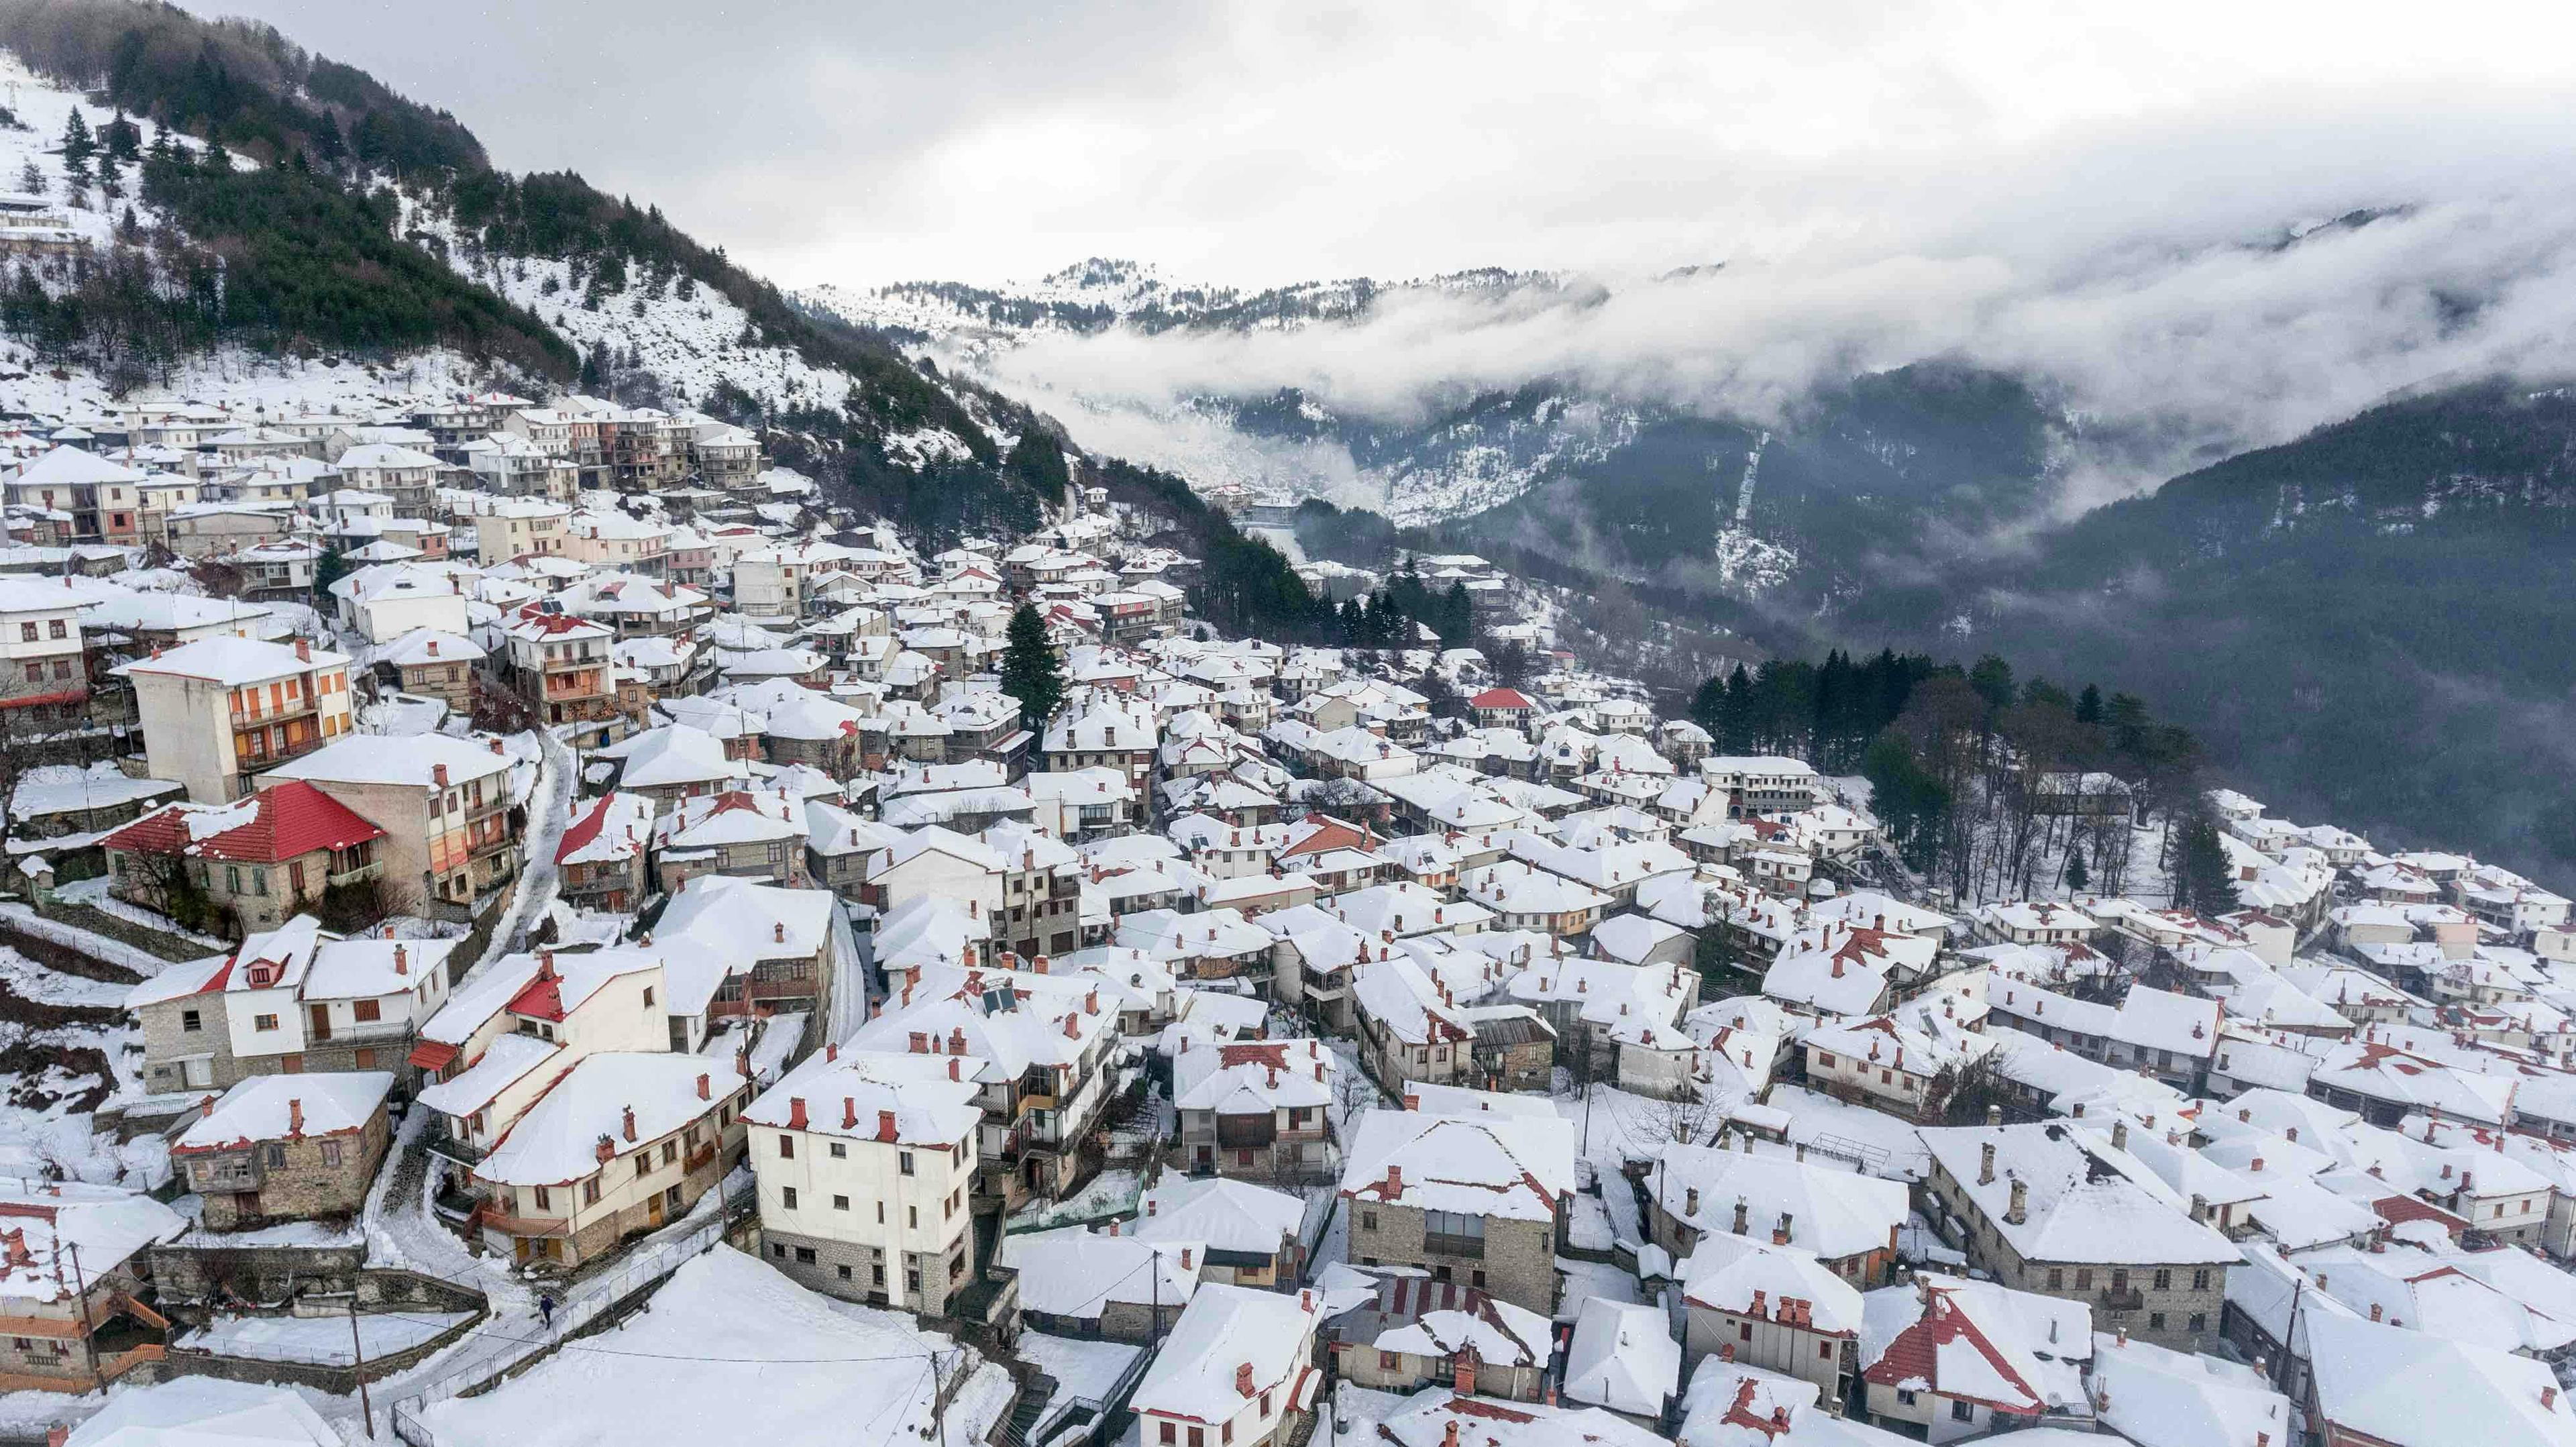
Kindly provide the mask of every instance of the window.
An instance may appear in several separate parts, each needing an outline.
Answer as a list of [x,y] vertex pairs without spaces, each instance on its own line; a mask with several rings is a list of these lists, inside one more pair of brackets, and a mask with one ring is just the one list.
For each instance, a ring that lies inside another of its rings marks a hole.
[[675,1163],[678,1157],[678,1142],[667,1139],[662,1146],[662,1163],[666,1165]]
[[274,1014],[256,1014],[254,1018],[254,1029],[263,1032],[278,1030],[279,1026],[279,1017]]
[[1912,1389],[1900,1388],[1897,1392],[1897,1399],[1900,1404],[1910,1406],[1916,1403],[1917,1393]]
[[801,1264],[812,1264],[817,1260],[815,1249],[810,1247],[796,1247],[795,1252],[795,1260]]
[[361,999],[353,1003],[353,1019],[360,1023],[378,1022],[381,1017],[381,1003],[374,999]]
[[2210,1270],[2204,1267],[2194,1269],[2192,1285],[2194,1290],[2208,1290],[2210,1283]]
[[1427,1211],[1425,1215],[1425,1251],[1435,1254],[1481,1258],[1484,1253],[1485,1220],[1480,1216],[1457,1212]]
[[847,1155],[846,1143],[835,1141],[828,1144],[829,1156],[834,1159],[844,1159]]
[[784,1243],[773,1243],[771,1247],[774,1259],[784,1260],[787,1256],[788,1249]]
[[[1398,1354],[1390,1351],[1380,1350],[1377,1355],[1379,1368],[1386,1372],[1397,1371],[1399,1363]],[[1165,1440],[1169,1440],[1168,1434],[1169,1430],[1167,1425]]]
[[343,1163],[342,1142],[334,1140],[327,1140],[320,1143],[319,1153],[321,1164],[327,1167],[338,1167]]
[[2063,1268],[2052,1267],[2047,1272],[2047,1287],[2052,1290],[2063,1289]]
[[1175,1442],[1176,1436],[1175,1424],[1168,1421],[1159,1423],[1159,1430],[1158,1441],[1163,1444],[1171,1444]]
[[1818,1342],[1818,1354],[1820,1359],[1830,1361],[1834,1354],[1834,1346],[1831,1341]]
[[599,1178],[595,1175],[583,1183],[583,1201],[585,1205],[595,1204],[599,1201],[600,1187]]
[[2157,1268],[2154,1273],[2153,1285],[2156,1290],[2170,1290],[2172,1283],[2172,1274],[2170,1269],[2164,1268]]
[[911,1176],[915,1174],[915,1164],[913,1155],[910,1151],[899,1152],[899,1172],[905,1176]]
[[2090,1290],[2092,1286],[2092,1270],[2088,1268],[2078,1268],[2076,1274],[2076,1290]]
[[1360,1213],[1360,1223],[1362,1230],[1373,1231],[1378,1229],[1377,1216],[1375,1210],[1365,1210]]
[[549,1187],[544,1186],[538,1186],[533,1189],[535,1208],[539,1210],[547,1210],[551,1208]]
[[655,992],[652,987],[648,986],[643,990],[642,1003],[645,1007],[652,1007],[655,1003]]
[[2148,1330],[2153,1331],[2162,1331],[2165,1326],[2166,1317],[2164,1312],[2150,1312],[2148,1322]]
[[194,1033],[200,1031],[202,1027],[201,1013],[196,1010],[185,1010],[182,1015],[182,1028],[184,1032]]
[[2188,1318],[2188,1330],[2195,1335],[2203,1333],[2206,1328],[2206,1313],[2192,1313]]
[[789,1210],[798,1209],[798,1190],[793,1187],[785,1187],[782,1192],[783,1205]]
[[1753,1337],[1753,1328],[1750,1322],[1740,1322],[1739,1327],[1739,1341],[1750,1342]]
[[1975,1409],[1972,1403],[1964,1400],[1953,1400],[1950,1405],[1950,1414],[1953,1420],[1961,1422],[1973,1422],[1975,1418]]
[[28,680],[40,682],[44,679],[44,664],[40,661],[36,661],[25,664],[25,675]]
[[1231,1419],[1220,1426],[1220,1443],[1225,1444],[1231,1444],[1233,1437],[1233,1429]]
[[652,1167],[650,1152],[646,1150],[638,1153],[635,1158],[635,1174],[639,1179],[646,1177],[650,1174]]
[[795,1155],[795,1143],[793,1135],[781,1134],[777,1137],[780,1159],[793,1159]]
[[907,1206],[907,1222],[908,1228],[918,1228],[919,1218],[917,1206]]
[[2128,1271],[2124,1268],[2113,1268],[2110,1288],[2113,1293],[2125,1293],[2128,1289]]
[[846,1211],[850,1209],[850,1201],[848,1196],[844,1194],[837,1194],[832,1197],[833,1209],[840,1211]]
[[839,1280],[848,1281],[853,1279],[852,1268],[847,1264],[837,1266],[837,1275]]
[[63,639],[68,637],[65,620],[56,619],[49,622],[48,627],[48,637],[55,639]]
[[1193,1426],[1188,1429],[1188,1447],[1204,1447],[1204,1432],[1202,1428],[1197,1426]]

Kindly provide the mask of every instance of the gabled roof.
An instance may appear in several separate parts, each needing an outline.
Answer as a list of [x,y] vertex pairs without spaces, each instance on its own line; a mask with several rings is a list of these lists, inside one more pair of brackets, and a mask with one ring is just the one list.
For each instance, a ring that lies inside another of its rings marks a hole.
[[347,849],[385,836],[385,831],[308,783],[297,779],[259,792],[223,807],[174,802],[107,835],[100,843],[107,849],[247,863],[279,864],[317,851]]

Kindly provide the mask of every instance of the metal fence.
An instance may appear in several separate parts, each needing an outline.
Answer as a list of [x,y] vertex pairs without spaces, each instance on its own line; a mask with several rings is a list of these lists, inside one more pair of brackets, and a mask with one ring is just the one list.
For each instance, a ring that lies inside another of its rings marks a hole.
[[583,1328],[669,1276],[723,1239],[736,1214],[728,1205],[682,1235],[657,1244],[628,1258],[613,1272],[578,1282],[555,1312],[552,1326],[517,1335],[493,1331],[469,1343],[455,1362],[393,1404],[392,1418],[396,1435],[410,1447],[435,1447],[436,1440],[422,1416],[430,1404],[494,1386],[522,1365],[562,1344]]

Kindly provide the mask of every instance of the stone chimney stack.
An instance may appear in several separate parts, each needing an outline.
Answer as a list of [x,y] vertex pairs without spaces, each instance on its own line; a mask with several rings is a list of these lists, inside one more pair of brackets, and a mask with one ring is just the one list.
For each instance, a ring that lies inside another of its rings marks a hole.
[[1996,1146],[1989,1141],[1981,1146],[1981,1160],[1979,1178],[1979,1185],[1991,1184],[1995,1177]]
[[2027,1182],[2017,1179],[2012,1182],[2008,1209],[2005,1218],[2007,1224],[2022,1225],[2027,1219]]

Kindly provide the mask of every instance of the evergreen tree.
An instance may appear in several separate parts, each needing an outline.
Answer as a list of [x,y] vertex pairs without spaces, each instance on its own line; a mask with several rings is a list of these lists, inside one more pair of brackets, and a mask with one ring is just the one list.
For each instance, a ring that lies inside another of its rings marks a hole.
[[2196,811],[2184,826],[2174,890],[2175,902],[2208,918],[2234,912],[2242,907],[2234,872],[2214,819],[2205,811]]
[[1996,655],[1988,655],[1979,659],[1969,672],[1968,682],[1992,709],[2000,710],[2011,705],[2016,695],[2012,669],[2006,661]]
[[2089,886],[2089,873],[2081,847],[2069,847],[2063,873],[2065,884],[2070,891],[2081,892]]
[[1044,623],[1034,606],[1024,603],[1015,611],[1008,625],[1000,673],[1002,691],[1020,702],[1023,726],[1033,732],[1041,731],[1062,702],[1064,689],[1059,662],[1047,639]]
[[2097,685],[2087,684],[2078,697],[2075,708],[2075,718],[2080,724],[2097,725],[2103,721],[2103,697]]
[[47,194],[48,184],[44,171],[31,160],[24,165],[18,179],[18,187],[21,192],[30,195],[41,196]]
[[76,105],[70,112],[60,147],[68,174],[76,181],[86,182],[90,160],[96,149],[94,139],[79,109]]

